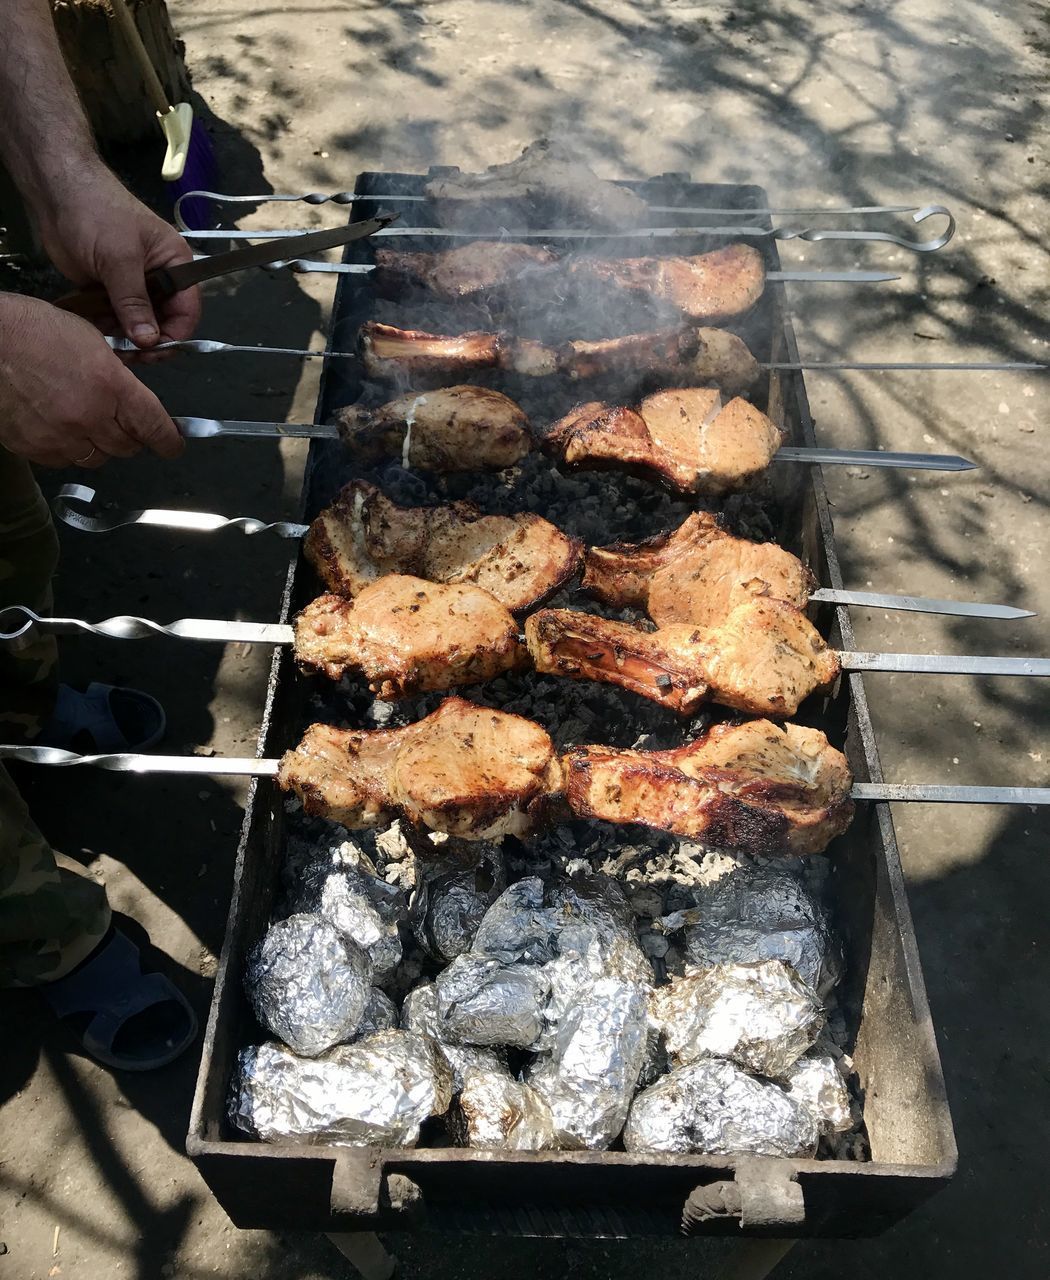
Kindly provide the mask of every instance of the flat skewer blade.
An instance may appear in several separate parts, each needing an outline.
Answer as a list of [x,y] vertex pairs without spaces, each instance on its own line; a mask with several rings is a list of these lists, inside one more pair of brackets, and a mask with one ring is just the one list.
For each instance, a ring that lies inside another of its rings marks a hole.
[[241,757],[170,756],[129,753],[83,755],[57,748],[0,745],[0,759],[10,759],[56,767],[94,767],[108,771],[141,774],[195,774],[253,776],[275,776],[281,762],[277,759],[264,759]]
[[175,417],[174,421],[184,439],[199,439],[229,436],[283,438],[339,439],[339,431],[334,424],[263,422],[234,420],[221,420],[191,417]]
[[900,280],[900,275],[896,273],[870,270],[838,271],[812,270],[795,270],[791,271],[771,271],[766,274],[767,281],[830,283],[882,283]]
[[813,592],[809,597],[811,601],[914,612],[1009,620],[1015,620],[1037,616],[1035,612],[1011,606],[871,592],[822,588]]
[[958,472],[975,469],[978,465],[958,455],[944,455],[917,453],[839,449],[819,447],[784,447],[777,451],[774,461],[783,462],[787,461],[819,465],[845,465]]
[[1050,659],[976,655],[961,655],[853,652],[845,651],[838,654],[843,670],[930,674],[1026,677],[1050,677]]
[[855,783],[851,792],[852,798],[857,801],[1010,805],[1050,805],[1050,788],[1023,787],[917,784]]

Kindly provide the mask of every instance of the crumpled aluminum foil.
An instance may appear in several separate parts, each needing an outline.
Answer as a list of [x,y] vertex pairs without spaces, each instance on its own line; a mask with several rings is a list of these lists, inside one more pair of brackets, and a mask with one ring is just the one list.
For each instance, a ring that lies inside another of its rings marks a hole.
[[551,1110],[535,1089],[502,1073],[489,1073],[473,1069],[467,1072],[455,1111],[457,1120],[452,1130],[462,1145],[485,1150],[536,1151],[556,1149],[557,1144]]
[[513,883],[498,897],[485,914],[476,932],[472,948],[475,953],[494,958],[507,965],[521,961],[540,965],[552,960],[556,953],[557,913],[544,903],[544,882],[534,875]]
[[616,976],[627,982],[651,985],[655,979],[651,963],[639,945],[634,926],[634,913],[621,887],[612,877],[588,870],[576,872],[551,886],[547,898],[555,913],[557,924],[556,946],[559,957],[574,955],[587,959],[597,976]]
[[300,913],[271,925],[265,936],[250,950],[245,971],[245,988],[260,1023],[297,1053],[313,1057],[353,1036],[363,1017],[372,987],[372,962],[367,952],[342,936],[330,922],[319,915]]
[[566,1148],[605,1150],[622,1130],[646,1054],[648,1033],[647,992],[636,984],[609,977],[596,979],[567,1010],[559,1024],[552,1053],[538,1059],[527,1079],[550,1107],[559,1144]]
[[550,982],[540,969],[526,965],[509,966],[490,956],[468,953],[458,957],[438,975],[435,983],[441,1040],[463,1044],[511,1046],[528,1049],[537,1042],[544,1028],[544,1012],[550,993]]
[[777,1156],[809,1156],[815,1153],[818,1137],[816,1120],[810,1111],[796,1102],[777,1084],[753,1078],[733,1063],[719,1059],[705,1059],[673,1071],[634,1099],[623,1135],[627,1152],[693,1153],[722,1156],[738,1154]]
[[850,1099],[847,1085],[834,1060],[830,1055],[805,1055],[797,1061],[786,1078],[788,1095],[812,1115],[821,1135],[847,1132],[852,1126]]
[[241,1050],[230,1099],[230,1118],[236,1126],[267,1142],[288,1141],[350,1145],[412,1146],[418,1140],[420,1125],[429,1117],[445,1114],[451,1101],[451,1075],[424,1037],[390,1030],[361,1043],[336,1047],[321,1058],[305,1059],[274,1042]]
[[431,955],[446,962],[471,949],[480,924],[489,909],[506,888],[506,878],[502,856],[497,846],[482,842],[475,867],[425,880],[421,895],[424,906],[423,918],[417,930],[418,939]]
[[650,1002],[652,1020],[663,1032],[671,1061],[680,1066],[708,1057],[726,1057],[755,1073],[772,1078],[783,1078],[799,1057],[814,1043],[824,1024],[824,1013],[818,996],[781,960],[744,964],[721,964],[677,978],[653,991]]
[[[666,933],[684,929],[683,942],[688,966],[703,967],[722,962],[748,962],[779,958],[792,966],[804,981],[825,996],[837,981],[841,967],[837,950],[832,940],[825,911],[807,887],[801,874],[782,866],[754,861],[742,855],[723,855],[717,861],[726,868],[722,874],[706,878],[694,887],[695,907],[663,918],[658,923]],[[710,854],[703,862],[705,871],[712,862]]]
[[471,1070],[477,1070],[489,1075],[500,1074],[510,1076],[506,1049],[463,1044],[453,1044],[443,1039],[437,1005],[437,991],[433,982],[414,988],[405,999],[401,1013],[402,1028],[425,1036],[431,1041],[447,1063],[452,1073],[455,1092],[461,1090],[467,1073]]
[[354,1041],[358,1042],[384,1031],[397,1029],[399,1025],[399,1016],[397,1008],[389,996],[379,988],[373,986],[360,1022],[354,1035]]
[[388,884],[376,875],[374,866],[363,852],[349,840],[331,852],[329,856],[306,866],[291,898],[297,911],[316,913],[329,920],[341,934],[366,950],[372,957],[376,980],[385,981],[393,974],[402,958],[403,951],[398,926],[407,916],[406,898],[397,886]]

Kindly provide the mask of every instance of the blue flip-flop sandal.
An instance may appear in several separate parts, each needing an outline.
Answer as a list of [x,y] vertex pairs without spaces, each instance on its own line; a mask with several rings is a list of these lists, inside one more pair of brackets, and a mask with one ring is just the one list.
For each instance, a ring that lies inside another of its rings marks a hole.
[[149,750],[161,740],[166,730],[166,715],[160,702],[143,691],[92,682],[83,693],[65,684],[59,686],[53,715],[36,741],[41,745],[59,747],[84,753],[136,752]]
[[119,1070],[148,1071],[173,1063],[193,1042],[198,1032],[197,1018],[184,995],[161,973],[142,973],[139,950],[127,936],[115,928],[88,960],[66,977],[37,988],[61,1019],[77,1019],[79,1035],[85,1051],[102,1064]]

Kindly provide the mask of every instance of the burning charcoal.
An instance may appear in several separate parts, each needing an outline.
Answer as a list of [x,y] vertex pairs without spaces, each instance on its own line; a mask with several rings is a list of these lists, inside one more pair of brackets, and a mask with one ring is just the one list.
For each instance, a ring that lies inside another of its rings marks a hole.
[[251,949],[246,966],[245,987],[259,1021],[298,1053],[313,1057],[350,1038],[360,1025],[371,991],[372,961],[363,949],[342,936],[328,921],[318,915],[302,913],[272,925],[265,936]]
[[425,896],[426,902],[424,919],[419,933],[421,942],[432,955],[443,961],[449,961],[466,951],[470,950],[481,921],[505,888],[505,876],[501,854],[496,846],[487,846],[474,868],[456,874],[437,877],[426,882]]
[[[721,873],[695,888],[696,907],[665,918],[661,924],[666,932],[684,926],[684,941],[688,963],[700,967],[722,962],[779,959],[791,965],[808,984],[825,995],[837,980],[838,964],[824,912],[798,873],[772,864],[757,863],[743,857],[718,859]],[[705,870],[713,863],[710,857],[704,863]]]
[[467,1073],[457,1106],[451,1114],[456,1116],[452,1128],[461,1145],[486,1150],[534,1151],[555,1149],[557,1145],[551,1111],[541,1096],[528,1085],[519,1082],[502,1073],[488,1073],[474,1069]]
[[491,957],[470,953],[457,957],[436,979],[440,1039],[462,1044],[497,1045],[530,1048],[538,1041],[544,1026],[544,1010],[550,994],[550,982],[538,968],[523,966],[508,967]]
[[520,960],[542,965],[555,957],[555,935],[558,923],[555,912],[544,905],[544,884],[535,876],[518,881],[510,886],[499,896],[486,913],[477,930],[472,951],[510,965]]
[[418,986],[410,992],[403,1003],[401,1018],[403,1029],[427,1036],[447,1063],[453,1075],[453,1086],[456,1093],[462,1089],[466,1074],[471,1070],[477,1070],[487,1075],[510,1075],[506,1051],[498,1048],[453,1044],[442,1039],[437,1003],[437,992],[433,983]]
[[805,1055],[797,1061],[785,1080],[789,1096],[813,1116],[821,1135],[847,1132],[852,1126],[850,1099],[846,1084],[833,1058],[827,1055],[817,1056]]
[[815,1119],[809,1110],[800,1106],[778,1085],[753,1078],[730,1061],[707,1059],[675,1070],[638,1095],[632,1105],[624,1133],[624,1145],[628,1152],[694,1153],[721,1156],[743,1154],[778,1156],[810,1156],[815,1153],[818,1135]]
[[388,1031],[361,1043],[337,1047],[319,1058],[303,1059],[274,1042],[241,1050],[229,1107],[233,1124],[262,1140],[355,1145],[414,1146],[423,1120],[446,1113],[451,1100],[451,1078],[447,1067],[424,1038],[399,1031]]
[[663,1031],[671,1059],[678,1066],[706,1057],[726,1057],[753,1071],[771,1078],[783,1078],[799,1057],[813,1044],[825,1021],[818,995],[781,961],[764,961],[759,963],[718,965],[681,977],[654,991],[650,1000],[653,1023]]
[[354,1042],[359,1042],[385,1031],[397,1029],[399,1025],[399,1017],[397,1009],[390,997],[378,987],[373,987],[360,1022],[354,1036]]
[[624,1124],[646,1052],[647,1036],[646,993],[636,985],[612,977],[595,980],[581,1000],[572,1006],[561,1020],[552,1054],[539,1059],[529,1075],[529,1082],[550,1106],[559,1145],[574,1149],[604,1150],[616,1139]]

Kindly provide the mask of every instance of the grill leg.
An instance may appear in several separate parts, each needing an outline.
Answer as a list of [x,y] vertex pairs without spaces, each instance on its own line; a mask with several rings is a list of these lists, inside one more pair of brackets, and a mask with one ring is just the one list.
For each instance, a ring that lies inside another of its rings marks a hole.
[[742,1242],[734,1248],[732,1257],[718,1273],[715,1280],[765,1280],[775,1269],[795,1244],[795,1240],[761,1239],[750,1239]]
[[397,1261],[383,1246],[376,1234],[369,1232],[345,1232],[341,1233],[328,1233],[328,1239],[341,1254],[346,1257],[365,1280],[391,1280],[397,1270]]

